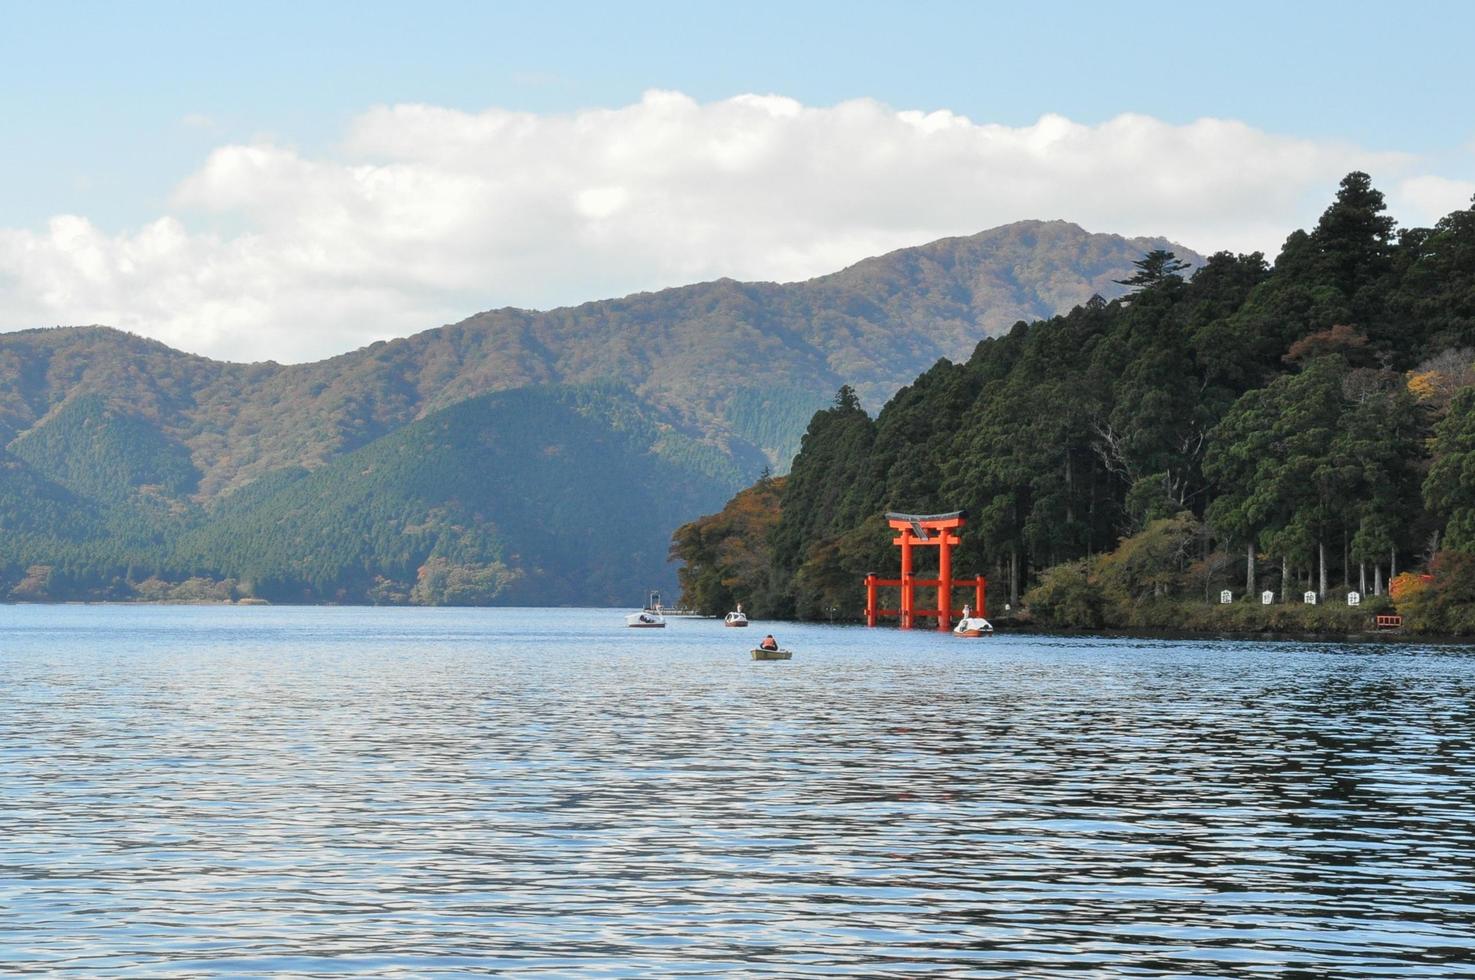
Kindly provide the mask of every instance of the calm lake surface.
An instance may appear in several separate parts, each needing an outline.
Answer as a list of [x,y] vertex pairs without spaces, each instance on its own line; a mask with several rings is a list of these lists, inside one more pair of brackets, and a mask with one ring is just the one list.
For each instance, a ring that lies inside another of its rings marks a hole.
[[794,661],[756,664],[747,657],[765,625],[738,632],[711,620],[674,619],[666,630],[625,630],[622,610],[501,610],[0,606],[0,973],[160,976],[539,974],[597,976],[1475,976],[1475,656],[1468,648],[1001,636],[977,641],[886,629],[775,625]]

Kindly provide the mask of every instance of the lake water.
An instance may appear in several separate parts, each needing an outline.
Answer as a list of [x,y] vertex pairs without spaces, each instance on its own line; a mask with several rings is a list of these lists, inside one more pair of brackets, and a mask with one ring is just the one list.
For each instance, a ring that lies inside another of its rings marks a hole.
[[785,664],[749,660],[763,623],[742,633],[710,620],[674,619],[665,631],[624,630],[621,610],[502,610],[0,606],[0,971],[98,976],[538,974],[596,976],[1475,976],[1475,657],[1467,648],[1000,636],[972,642],[929,633],[777,624],[773,630],[797,655]]

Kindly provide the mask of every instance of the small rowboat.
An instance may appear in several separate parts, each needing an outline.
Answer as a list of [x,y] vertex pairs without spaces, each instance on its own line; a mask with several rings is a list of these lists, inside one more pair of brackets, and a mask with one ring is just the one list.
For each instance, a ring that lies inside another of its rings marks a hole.
[[783,649],[775,650],[767,650],[760,648],[755,648],[751,651],[753,660],[766,661],[789,660],[792,656],[792,651]]

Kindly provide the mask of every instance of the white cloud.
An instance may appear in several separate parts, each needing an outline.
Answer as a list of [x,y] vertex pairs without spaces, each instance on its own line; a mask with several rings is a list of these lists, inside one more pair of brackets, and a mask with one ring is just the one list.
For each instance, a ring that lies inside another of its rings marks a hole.
[[214,356],[292,360],[320,357],[502,305],[545,307],[715,277],[793,280],[833,271],[868,255],[1024,218],[1067,218],[1092,230],[1167,236],[1199,250],[1276,250],[1288,231],[1314,221],[1347,170],[1367,169],[1419,223],[1469,201],[1470,183],[1423,175],[1413,157],[1266,133],[1237,122],[1205,118],[1182,126],[1131,113],[1092,126],[1051,115],[1023,128],[975,122],[950,112],[897,111],[871,99],[813,108],[779,96],[746,95],[703,105],[680,93],[654,91],[632,106],[547,116],[493,109],[475,114],[422,104],[374,108],[353,121],[339,156],[313,159],[273,141],[222,146],[178,185],[168,216],[125,234],[105,234],[81,216],[58,216],[44,229],[0,229],[0,329],[59,323],[106,322]]
[[1434,175],[1421,175],[1402,180],[1390,197],[1391,206],[1410,225],[1430,226],[1449,212],[1469,207],[1475,194],[1475,180],[1454,180]]

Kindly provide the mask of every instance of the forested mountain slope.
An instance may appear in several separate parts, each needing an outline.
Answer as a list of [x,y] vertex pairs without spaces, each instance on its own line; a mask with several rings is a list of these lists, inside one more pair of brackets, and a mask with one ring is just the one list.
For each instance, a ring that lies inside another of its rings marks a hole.
[[527,388],[468,400],[433,414],[311,472],[286,472],[225,500],[207,524],[182,538],[179,565],[199,576],[239,575],[249,593],[270,599],[485,604],[613,604],[634,602],[649,587],[664,587],[669,576],[663,536],[685,516],[720,503],[737,480],[733,461],[659,423],[627,391],[606,387]]
[[[1162,253],[1143,259],[1131,295],[1111,302],[1097,301],[984,341],[962,362],[938,361],[870,417],[850,388],[813,417],[782,493],[763,496],[777,510],[765,520],[734,524],[731,508],[677,532],[674,551],[689,563],[682,577],[689,601],[708,609],[739,598],[761,615],[857,616],[865,572],[896,573],[897,559],[882,513],[968,510],[971,516],[954,566],[992,577],[998,609],[1038,584],[1036,611],[1058,623],[1140,625],[1164,601],[1231,594],[1258,604],[1263,588],[1285,601],[1307,589],[1324,599],[1339,588],[1380,593],[1396,571],[1427,567],[1445,598],[1469,591],[1469,623],[1441,620],[1446,630],[1475,629],[1475,567],[1436,555],[1475,554],[1475,210],[1455,211],[1432,228],[1396,230],[1367,174],[1353,173],[1314,229],[1289,236],[1272,270],[1260,255],[1215,254],[1188,278]],[[746,538],[746,548],[710,546],[713,528],[770,528]],[[724,556],[749,551],[739,565]]]
[[[272,600],[441,604],[614,604],[635,602],[647,588],[668,585],[665,541],[670,529],[686,517],[718,504],[762,458],[735,459],[682,432],[617,385],[531,387],[469,399],[432,414],[314,470],[283,468],[206,508],[166,497],[167,485],[138,482],[172,474],[134,473],[111,453],[116,432],[129,432],[138,422],[105,409],[68,422],[101,435],[82,461],[62,456],[61,473],[38,451],[39,466],[15,455],[0,459],[0,519],[7,528],[5,577],[16,598],[247,596]],[[43,429],[20,450],[56,443]],[[196,582],[182,592],[163,583]]]

